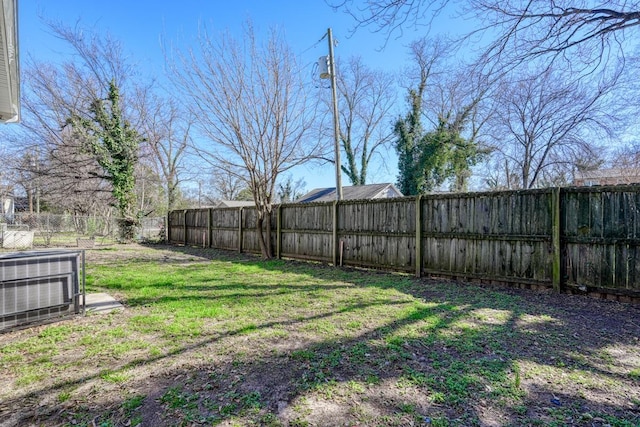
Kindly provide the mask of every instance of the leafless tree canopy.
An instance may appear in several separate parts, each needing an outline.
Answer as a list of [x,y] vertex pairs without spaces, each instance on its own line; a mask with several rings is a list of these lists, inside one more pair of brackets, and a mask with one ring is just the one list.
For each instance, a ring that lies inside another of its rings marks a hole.
[[[494,159],[502,172],[501,182],[509,188],[518,187],[527,188],[553,182],[584,159],[593,158],[594,143],[602,136],[611,136],[613,131],[623,132],[631,110],[637,110],[637,60],[638,39],[635,27],[640,23],[640,1],[611,1],[598,3],[588,0],[415,0],[326,0],[330,4],[355,18],[356,28],[363,27],[391,36],[401,34],[402,29],[429,25],[436,17],[458,13],[464,18],[472,18],[477,23],[475,29],[460,40],[474,43],[482,53],[475,61],[477,73],[490,85],[488,96],[494,99],[495,115],[485,114],[483,118],[492,117],[487,136],[497,149],[498,157]],[[587,128],[592,135],[586,137]]]
[[[352,185],[365,185],[368,177],[371,161],[392,140],[392,118],[390,113],[395,101],[394,79],[393,75],[367,67],[359,57],[351,57],[346,62],[338,61],[337,66],[337,86],[340,122],[340,140],[345,156],[343,161],[342,170],[348,177]],[[331,125],[325,127],[322,132],[327,140],[331,140],[333,130]],[[327,91],[324,95],[327,114],[332,114],[331,103]]]
[[346,0],[325,0],[336,10],[343,10],[355,20],[355,29],[362,27],[369,27],[375,32],[384,32],[389,37],[397,33],[401,36],[405,28],[414,28],[420,26],[429,26],[433,20],[451,0],[366,0],[362,1]]
[[191,130],[193,123],[193,119],[187,111],[170,95],[163,96],[146,91],[135,97],[134,104],[140,117],[140,131],[146,137],[142,147],[141,162],[147,165],[161,178],[164,195],[163,212],[168,212],[175,208],[179,195],[179,185],[185,173],[186,151],[191,141]]
[[408,71],[413,81],[424,82],[426,92],[422,98],[424,117],[427,128],[436,128],[441,120],[445,119],[455,131],[460,133],[466,138],[473,141],[478,137],[485,122],[490,113],[486,107],[488,95],[490,88],[490,80],[471,64],[467,64],[452,58],[454,48],[453,43],[443,38],[432,38],[424,37],[413,42],[410,47],[410,51],[414,64],[414,70]]
[[209,175],[209,184],[213,190],[213,198],[224,200],[236,200],[241,190],[246,188],[246,179],[241,179],[236,176],[218,168],[214,168]]
[[94,208],[98,201],[106,202],[110,200],[109,187],[104,183],[103,174],[95,159],[84,150],[82,142],[64,127],[72,111],[84,111],[88,104],[82,93],[96,90],[95,84],[81,79],[76,68],[68,65],[63,70],[46,64],[32,62],[24,70],[25,80],[30,86],[23,99],[23,107],[25,112],[23,125],[28,131],[22,138],[20,149],[35,152],[39,149],[41,165],[38,172],[41,191],[50,204],[76,213],[85,215]]
[[515,65],[525,63],[537,58],[543,58],[548,62],[561,61],[563,65],[571,68],[573,75],[579,77],[596,73],[609,79],[615,79],[628,63],[628,59],[637,45],[637,33],[631,32],[640,22],[640,2],[609,2],[603,7],[586,0],[560,0],[556,1],[540,0],[527,2],[511,0],[505,1],[476,0],[475,7],[484,14],[487,27],[497,26],[499,32],[498,37],[489,47],[483,59],[501,64]]
[[[266,42],[259,42],[251,25],[247,25],[243,40],[235,40],[228,32],[215,37],[205,32],[201,34],[198,48],[181,57],[174,68],[173,79],[182,92],[192,116],[196,118],[196,126],[206,143],[199,143],[196,147],[202,159],[232,175],[246,178],[259,213],[258,228],[264,223],[268,229],[277,178],[282,173],[314,156],[319,147],[308,144],[307,134],[314,121],[315,109],[308,101],[296,60],[291,50],[280,33],[272,30]],[[270,257],[272,252],[267,239],[261,239],[263,256]]]
[[521,63],[529,58],[549,55],[553,58],[568,58],[581,71],[590,72],[607,62],[624,63],[625,52],[629,54],[637,45],[637,36],[628,32],[640,23],[640,1],[610,1],[601,5],[588,0],[472,0],[468,2],[455,0],[370,0],[358,1],[352,0],[328,1],[330,5],[347,13],[355,19],[356,27],[366,27],[391,35],[402,32],[403,28],[430,24],[433,19],[441,15],[446,7],[458,10],[464,17],[472,17],[480,21],[475,31],[486,32],[495,39],[488,48],[484,60],[499,60],[503,63]]
[[138,154],[141,164],[136,167],[136,177],[140,179],[136,192],[140,198],[138,207],[143,214],[154,212],[161,214],[172,208],[180,194],[178,187],[183,174],[187,143],[190,137],[191,121],[169,93],[160,93],[151,78],[140,76],[128,58],[121,44],[107,35],[97,34],[80,26],[69,27],[56,23],[48,23],[51,32],[63,41],[73,52],[60,63],[39,61],[28,57],[23,70],[25,86],[23,102],[26,134],[21,136],[21,149],[33,152],[37,147],[41,157],[38,171],[41,193],[50,201],[50,205],[59,209],[86,214],[88,209],[105,211],[113,201],[107,177],[87,148],[86,143],[79,135],[71,133],[68,122],[71,116],[90,120],[90,104],[97,99],[105,99],[111,80],[118,86],[124,118],[144,138]]
[[521,74],[503,82],[500,87],[499,97],[495,100],[499,105],[498,113],[491,117],[490,127],[496,151],[500,154],[504,167],[503,183],[508,188],[531,188],[540,186],[541,182],[553,180],[552,176],[571,169],[584,158],[595,158],[599,142],[606,138],[615,119],[613,110],[609,108],[607,95],[610,87],[601,87],[595,91],[578,83],[567,85],[566,80],[552,70],[533,70],[526,75]]

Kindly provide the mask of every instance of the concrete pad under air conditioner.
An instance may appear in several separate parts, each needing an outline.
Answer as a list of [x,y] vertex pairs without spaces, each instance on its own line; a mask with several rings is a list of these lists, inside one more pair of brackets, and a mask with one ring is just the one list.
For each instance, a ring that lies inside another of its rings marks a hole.
[[86,295],[85,312],[88,314],[103,314],[111,312],[115,310],[124,310],[124,306],[116,300],[111,296],[105,293],[93,293]]

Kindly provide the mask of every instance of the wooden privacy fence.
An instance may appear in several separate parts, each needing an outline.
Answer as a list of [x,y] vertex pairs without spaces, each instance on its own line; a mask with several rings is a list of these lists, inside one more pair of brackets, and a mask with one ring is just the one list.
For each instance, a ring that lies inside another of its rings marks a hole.
[[[597,294],[624,301],[640,299],[640,186],[555,188],[536,190],[433,195],[407,198],[277,205],[271,219],[271,243],[277,257],[322,261],[338,265],[368,267],[458,278],[468,280],[519,284]],[[259,253],[258,235],[255,228],[257,212],[251,208],[173,210],[168,216],[168,238],[171,243]]]

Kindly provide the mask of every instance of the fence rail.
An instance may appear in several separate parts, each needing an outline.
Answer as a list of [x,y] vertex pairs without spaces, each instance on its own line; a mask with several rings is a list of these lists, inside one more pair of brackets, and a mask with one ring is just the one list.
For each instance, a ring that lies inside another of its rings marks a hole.
[[[277,256],[355,266],[412,272],[419,276],[427,274],[490,282],[498,282],[597,294],[622,300],[640,300],[640,186],[578,187],[517,191],[433,195],[410,198],[278,205],[271,218],[271,243]],[[221,208],[170,212],[168,220],[168,236],[171,243],[259,253],[255,208]]]

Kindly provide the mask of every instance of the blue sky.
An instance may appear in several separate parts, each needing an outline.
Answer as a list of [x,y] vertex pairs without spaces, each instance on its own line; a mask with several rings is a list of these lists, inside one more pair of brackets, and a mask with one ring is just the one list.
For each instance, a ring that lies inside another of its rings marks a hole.
[[[327,55],[327,41],[318,42],[330,26],[338,43],[335,51],[338,56],[360,55],[368,66],[393,72],[401,70],[408,56],[406,45],[425,34],[426,29],[407,29],[401,39],[391,37],[385,46],[386,36],[362,29],[352,36],[350,31],[354,23],[351,17],[340,11],[336,12],[322,0],[247,0],[225,1],[186,0],[176,1],[142,1],[32,0],[19,3],[19,40],[21,58],[32,56],[36,59],[57,61],[65,56],[65,48],[48,33],[42,18],[72,25],[79,21],[82,26],[109,33],[122,42],[126,51],[131,54],[132,62],[138,65],[143,74],[162,75],[164,60],[160,40],[188,42],[196,37],[199,25],[205,24],[209,30],[228,30],[237,34],[248,18],[261,31],[273,26],[283,28],[290,44],[301,57],[311,76],[312,66],[319,56]],[[294,178],[304,177],[308,189],[334,185],[333,165],[300,168],[294,171]],[[395,153],[391,150],[386,154],[387,168],[374,167],[371,182],[395,182],[396,168]],[[456,29],[443,13],[432,29],[434,33]],[[402,107],[402,96],[397,106]],[[343,176],[343,184],[349,182]]]

